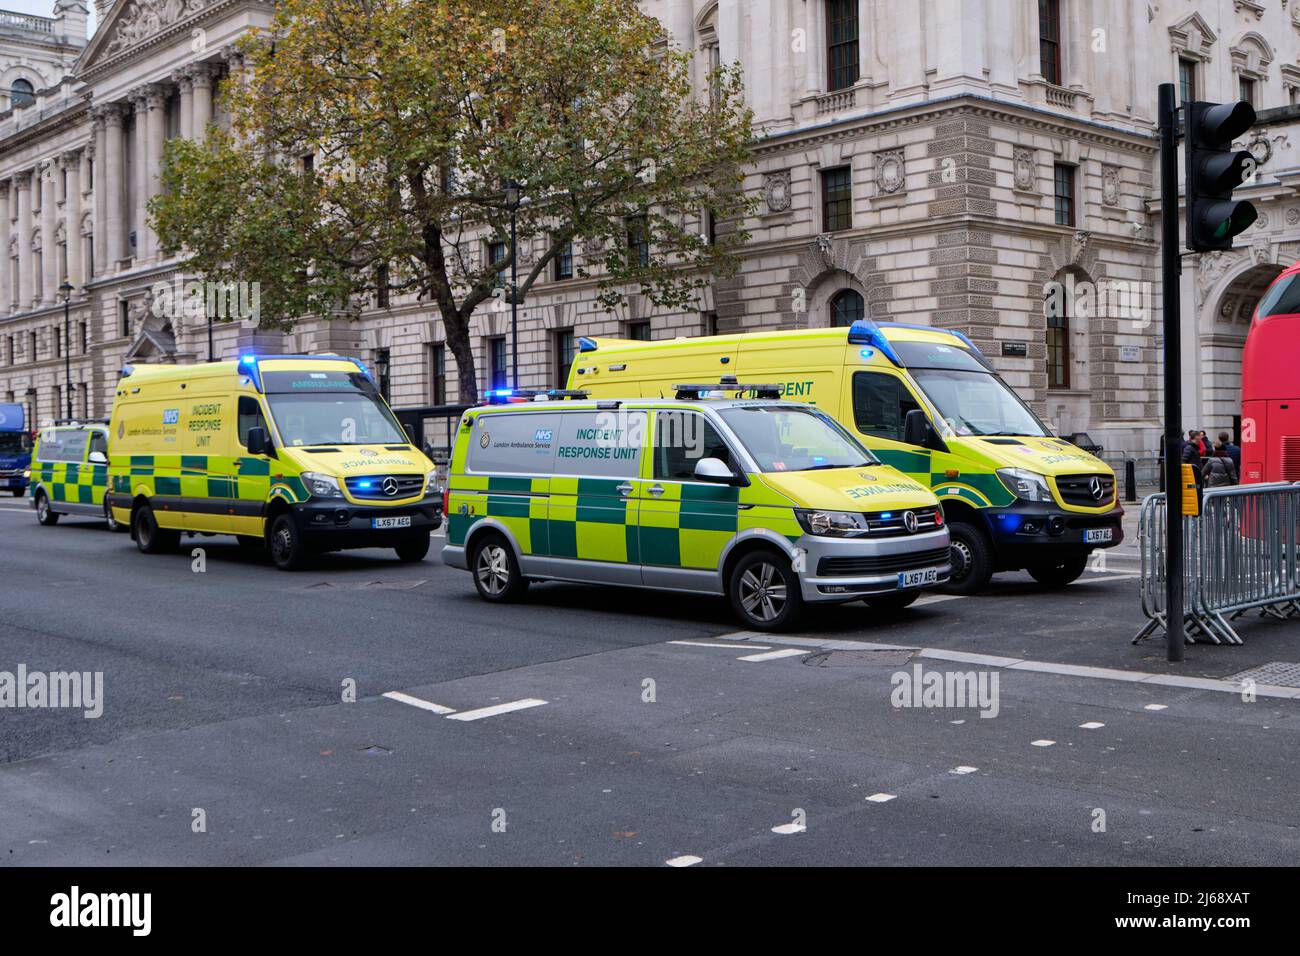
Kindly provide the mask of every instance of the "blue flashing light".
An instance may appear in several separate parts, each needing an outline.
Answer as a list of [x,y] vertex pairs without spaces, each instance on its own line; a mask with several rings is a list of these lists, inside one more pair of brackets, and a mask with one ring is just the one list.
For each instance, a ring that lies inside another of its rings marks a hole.
[[869,319],[856,320],[850,327],[848,334],[848,340],[850,344],[871,346],[877,349],[883,354],[896,366],[902,368],[904,364],[877,324]]
[[882,520],[890,520],[893,516],[892,512],[884,512],[879,515]]
[[366,480],[362,480],[357,483],[358,487],[364,489],[368,489],[372,486],[372,482]]
[[580,353],[597,351],[598,345],[596,341],[588,337],[583,336],[578,339],[578,349]]
[[252,364],[256,362],[256,356],[252,354],[241,356],[241,364]]
[[1002,514],[997,517],[1006,525],[1006,530],[1013,533],[1017,531],[1021,525],[1022,519],[1021,515],[1011,514]]
[[860,350],[860,356],[864,359],[869,359],[874,356],[876,350],[868,348],[864,348]]
[[250,379],[257,391],[262,392],[263,390],[258,364],[257,355],[243,355],[237,364],[237,368]]

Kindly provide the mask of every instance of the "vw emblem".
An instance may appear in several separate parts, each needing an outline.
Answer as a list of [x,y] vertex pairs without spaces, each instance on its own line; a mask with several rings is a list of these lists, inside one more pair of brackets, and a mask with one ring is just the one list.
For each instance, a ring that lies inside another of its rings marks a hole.
[[396,494],[398,490],[398,480],[392,476],[388,476],[383,481],[381,486],[384,494],[388,496],[392,496]]
[[915,513],[911,510],[904,512],[902,518],[904,527],[909,534],[915,534],[918,529],[918,520]]
[[358,453],[364,457],[374,457],[379,453],[371,449],[365,448],[358,449]]
[[1100,501],[1104,495],[1104,491],[1101,479],[1097,477],[1092,477],[1089,481],[1089,490],[1094,500]]

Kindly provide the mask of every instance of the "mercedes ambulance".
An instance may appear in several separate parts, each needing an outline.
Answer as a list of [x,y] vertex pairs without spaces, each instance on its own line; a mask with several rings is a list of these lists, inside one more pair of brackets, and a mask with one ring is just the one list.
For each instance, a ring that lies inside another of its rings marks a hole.
[[115,519],[128,525],[140,551],[153,553],[175,549],[182,533],[231,534],[250,549],[266,549],[276,567],[294,569],[312,552],[356,548],[393,548],[402,561],[420,561],[427,555],[431,532],[441,525],[441,503],[434,466],[408,439],[362,363],[341,356],[246,355],[237,360],[199,365],[125,367],[118,385],[109,430],[108,501]]
[[952,540],[952,577],[947,590],[968,594],[984,589],[994,571],[1025,569],[1044,586],[1063,586],[1083,573],[1090,551],[1120,544],[1123,534],[1114,472],[1101,460],[1054,436],[961,333],[925,326],[865,322],[846,327],[756,333],[648,342],[582,338],[569,385],[598,397],[659,396],[671,393],[671,382],[730,374],[745,379],[780,382],[785,398],[815,404],[848,429],[883,461],[933,490],[943,504]]
[[[676,387],[671,400],[545,401],[478,407],[465,412],[458,426],[447,489],[448,538],[442,554],[445,564],[470,571],[481,597],[493,602],[518,598],[534,580],[564,580],[726,596],[745,627],[772,631],[793,625],[805,604],[862,600],[875,609],[891,611],[907,607],[923,588],[943,583],[949,575],[949,536],[936,498],[927,488],[882,463],[822,410],[776,400],[777,388],[730,384]],[[753,392],[771,398],[739,399],[722,394]]]
[[106,504],[108,430],[104,422],[54,424],[41,429],[32,453],[32,499],[38,522],[46,527],[56,524],[62,515],[104,518],[110,530],[120,530]]

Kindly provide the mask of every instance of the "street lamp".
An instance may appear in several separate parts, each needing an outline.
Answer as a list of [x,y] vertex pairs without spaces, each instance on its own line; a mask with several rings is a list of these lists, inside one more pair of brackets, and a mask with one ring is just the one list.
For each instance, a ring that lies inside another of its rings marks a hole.
[[505,184],[505,200],[510,212],[510,229],[511,283],[510,287],[511,309],[512,388],[517,391],[519,387],[519,371],[517,279],[517,211],[520,200],[520,184],[512,179]]
[[70,365],[70,303],[74,289],[73,285],[65,278],[59,289],[59,293],[64,305],[64,315],[63,348],[65,360],[65,391],[67,415],[68,420],[73,419],[72,387]]

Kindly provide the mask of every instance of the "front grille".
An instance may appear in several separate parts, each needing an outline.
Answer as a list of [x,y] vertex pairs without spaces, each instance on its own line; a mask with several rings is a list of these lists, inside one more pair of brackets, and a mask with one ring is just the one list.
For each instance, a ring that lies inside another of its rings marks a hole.
[[[869,534],[873,537],[905,536],[909,534],[905,525],[904,513],[909,509],[902,509],[885,512],[863,513],[869,528]],[[923,533],[935,530],[941,523],[938,515],[939,509],[934,507],[912,509],[917,519],[917,529],[915,533]]]
[[950,562],[949,548],[942,547],[923,551],[902,553],[890,555],[855,557],[828,557],[820,559],[817,569],[818,576],[866,576],[887,574],[923,568],[944,566]]
[[[1061,500],[1064,504],[1085,507],[1102,507],[1113,503],[1115,495],[1115,480],[1112,475],[1063,475],[1056,478],[1056,487]],[[1093,489],[1094,479],[1100,483],[1100,495],[1094,494]]]
[[[415,497],[422,494],[425,482],[425,475],[369,475],[367,476],[355,476],[346,478],[347,489],[352,498],[360,500],[391,500]],[[384,489],[387,484],[390,488],[393,482],[396,486],[392,494]]]

